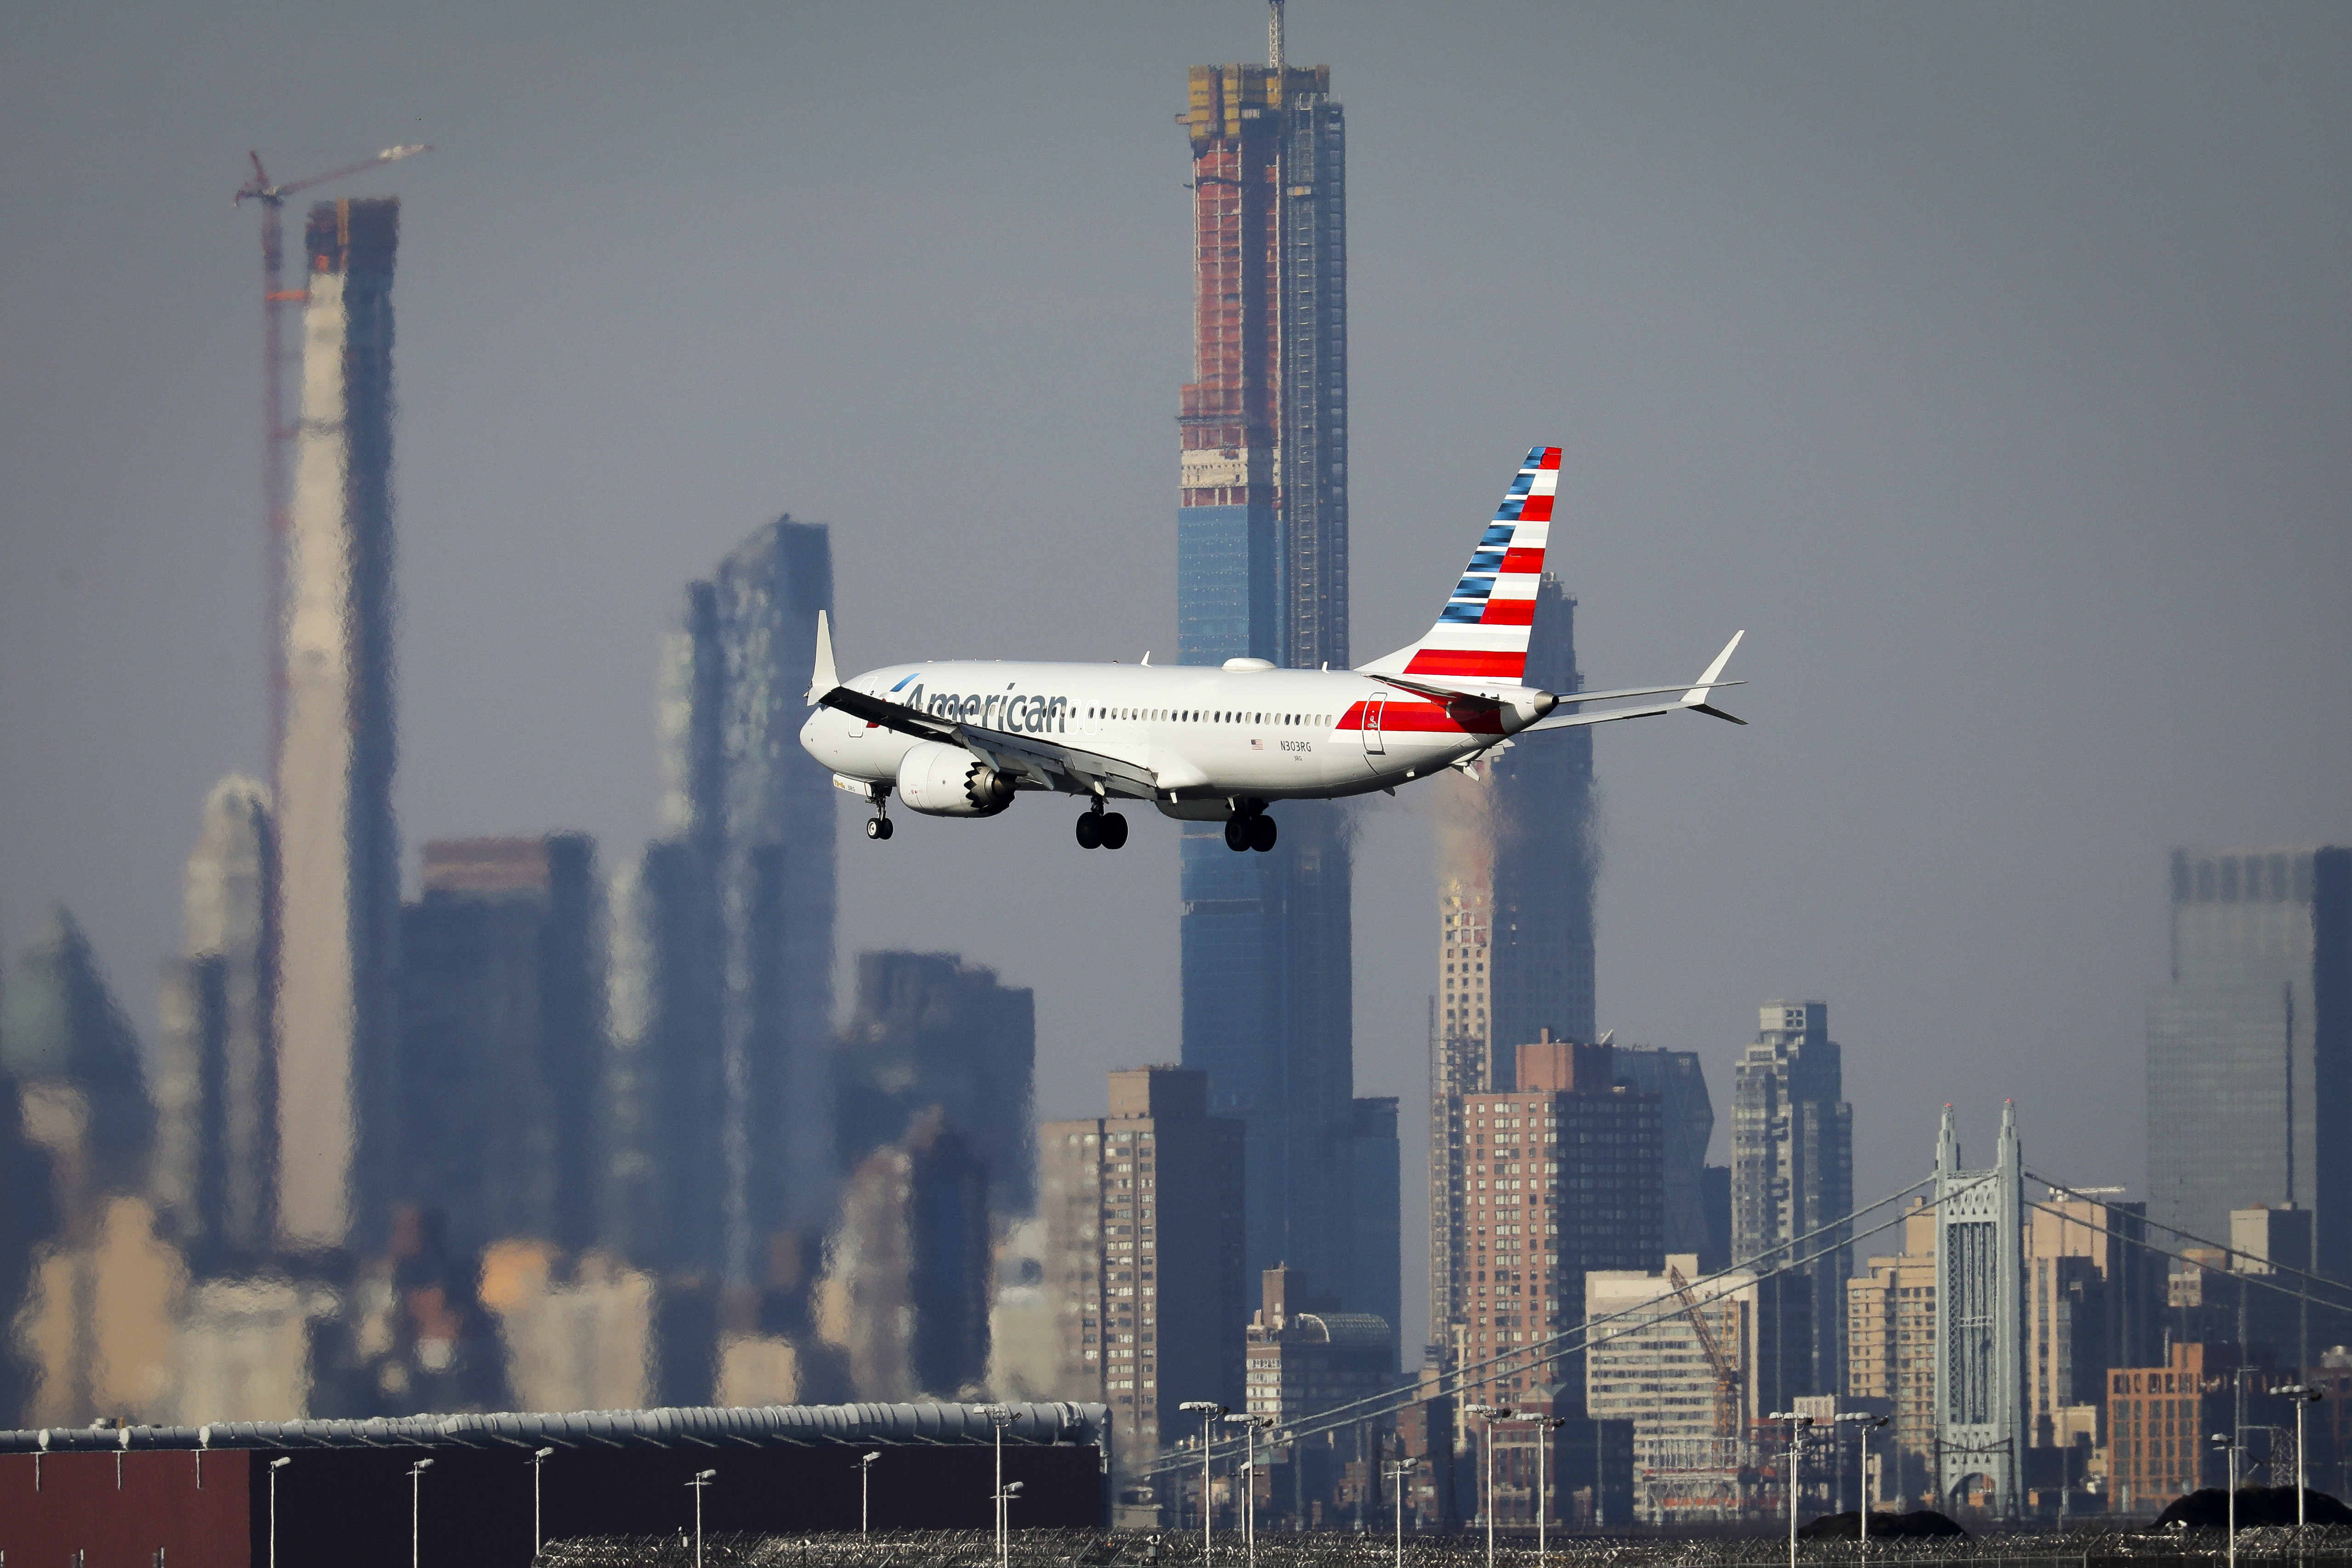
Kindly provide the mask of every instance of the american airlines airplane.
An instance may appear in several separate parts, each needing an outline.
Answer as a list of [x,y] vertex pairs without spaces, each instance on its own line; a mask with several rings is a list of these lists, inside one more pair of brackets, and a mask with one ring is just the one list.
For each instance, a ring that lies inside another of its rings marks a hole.
[[[954,661],[896,665],[839,681],[827,622],[822,612],[803,745],[845,789],[870,802],[869,838],[891,837],[887,804],[894,790],[909,809],[929,816],[983,818],[1003,811],[1022,791],[1057,791],[1088,799],[1075,835],[1082,848],[1123,847],[1129,826],[1112,800],[1150,801],[1170,818],[1222,822],[1230,849],[1269,851],[1277,840],[1270,803],[1384,792],[1450,766],[1475,774],[1475,764],[1533,732],[1689,710],[1744,724],[1706,700],[1717,687],[1741,632],[1694,683],[1560,695],[1522,685],[1536,594],[1541,577],[1561,449],[1530,450],[1436,621],[1419,641],[1349,671],[1286,669],[1259,658],[1230,658],[1220,668],[1139,665]],[[1590,712],[1560,710],[1589,702],[1673,694],[1674,701]]]

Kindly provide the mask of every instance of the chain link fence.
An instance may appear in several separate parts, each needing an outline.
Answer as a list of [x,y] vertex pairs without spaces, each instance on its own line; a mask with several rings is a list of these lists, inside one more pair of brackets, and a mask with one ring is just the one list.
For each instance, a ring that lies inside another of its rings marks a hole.
[[[1795,1556],[1801,1568],[2137,1568],[2178,1563],[2186,1568],[2217,1568],[2230,1560],[2229,1542],[2221,1530],[2151,1531],[2095,1531],[1916,1540],[1873,1540],[1865,1552],[1853,1542],[1801,1542]],[[702,1551],[703,1568],[989,1568],[998,1561],[995,1536],[986,1530],[794,1536],[733,1534],[706,1536]],[[1754,1536],[1695,1540],[1622,1539],[1554,1535],[1539,1559],[1533,1536],[1497,1536],[1493,1558],[1497,1568],[1783,1568],[1791,1561],[1786,1539]],[[1252,1559],[1240,1540],[1221,1532],[1205,1562],[1199,1534],[1026,1530],[1011,1534],[1008,1562],[1016,1568],[1246,1568]],[[1255,1549],[1257,1568],[1391,1568],[1400,1559],[1392,1533],[1260,1533]],[[693,1540],[679,1536],[579,1538],[551,1543],[536,1568],[695,1568]],[[2352,1528],[2241,1530],[2234,1556],[2240,1563],[2352,1568]],[[1401,1560],[1414,1568],[1485,1568],[1487,1547],[1483,1532],[1406,1534]]]

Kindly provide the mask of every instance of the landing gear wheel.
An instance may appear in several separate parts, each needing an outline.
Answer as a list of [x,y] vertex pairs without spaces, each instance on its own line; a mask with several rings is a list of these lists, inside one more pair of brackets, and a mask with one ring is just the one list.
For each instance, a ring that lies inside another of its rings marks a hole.
[[1248,819],[1249,847],[1259,852],[1268,852],[1276,847],[1277,835],[1276,826],[1271,816],[1260,815]]
[[892,837],[894,830],[893,823],[887,817],[877,816],[869,819],[866,825],[866,832],[870,840],[887,840]]
[[1228,818],[1224,826],[1224,840],[1229,849],[1237,852],[1245,852],[1251,847],[1251,818],[1236,816]]
[[1128,838],[1128,823],[1122,814],[1108,813],[1102,816],[1100,830],[1102,847],[1115,850],[1123,847]]
[[1081,848],[1090,850],[1100,847],[1103,843],[1102,824],[1104,820],[1100,813],[1091,811],[1081,816],[1076,822],[1075,831],[1076,841]]

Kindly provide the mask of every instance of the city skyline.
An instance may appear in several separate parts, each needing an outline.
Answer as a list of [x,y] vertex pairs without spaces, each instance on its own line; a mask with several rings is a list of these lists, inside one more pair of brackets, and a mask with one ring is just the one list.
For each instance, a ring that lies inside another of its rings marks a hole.
[[[1585,205],[1555,236],[1582,237],[1573,296],[1554,308],[1555,280],[1509,258],[1481,265],[1467,297],[1430,303],[1403,271],[1423,257],[1399,224],[1409,176],[1442,153],[1465,175],[1454,212],[1510,212],[1527,159],[1480,158],[1460,138],[1423,151],[1398,145],[1410,122],[1401,73],[1418,63],[1457,71],[1476,35],[1453,42],[1423,29],[1390,48],[1337,16],[1304,8],[1290,20],[1296,56],[1333,61],[1360,127],[1379,122],[1386,144],[1356,159],[1358,468],[1352,561],[1359,640],[1426,613],[1423,534],[1451,542],[1457,522],[1476,517],[1499,452],[1543,432],[1517,428],[1538,415],[1590,432],[1571,450],[1578,500],[1563,573],[1584,602],[1584,662],[1603,681],[1675,657],[1690,628],[1761,600],[1841,610],[1834,638],[1793,615],[1752,637],[1757,724],[1727,770],[1691,747],[1650,732],[1614,738],[1601,761],[1609,849],[1602,895],[1599,1024],[1622,1035],[1718,1058],[1754,996],[1830,994],[1854,1035],[1886,1057],[1853,1089],[1860,1192],[1881,1191],[1871,1171],[1908,1173],[1895,1107],[1969,1091],[1978,1075],[2035,1098],[2113,1107],[2095,1120],[2071,1180],[2132,1182],[2140,990],[2163,970],[2159,922],[2148,912],[2153,868],[2174,844],[2338,839],[2330,798],[2315,782],[2342,775],[2341,742],[2290,722],[2258,754],[2281,760],[2223,769],[2133,735],[2178,708],[2198,709],[2215,731],[2200,752],[2255,755],[2256,715],[2292,715],[2295,677],[2274,682],[2280,669],[2323,669],[2341,661],[2324,621],[2266,611],[2276,633],[2252,659],[2213,628],[2337,580],[2334,550],[2287,520],[2316,514],[2232,495],[2226,514],[2240,519],[2218,558],[2203,519],[2226,513],[2192,474],[2201,507],[2130,506],[2114,495],[2085,502],[2061,480],[2067,472],[2028,467],[2025,501],[1982,509],[1981,489],[1959,486],[1972,505],[1901,513],[1913,545],[1801,524],[1803,513],[1879,519],[1921,487],[1874,488],[1840,439],[1832,504],[1770,468],[1759,479],[1737,459],[1752,447],[1719,405],[1675,441],[1622,454],[1637,416],[1672,416],[1675,389],[1699,386],[1699,355],[1669,353],[1659,370],[1634,374],[1630,348],[1654,340],[1601,324],[1626,303],[1654,332],[1671,310],[1720,293],[1717,311],[1820,302],[1792,282],[1806,230],[1766,225],[1759,233],[1735,226],[1747,209],[1703,177],[1734,153],[1650,138],[1652,162],[1629,161],[1621,136],[1571,135],[1543,142]],[[671,584],[700,571],[752,521],[786,503],[860,536],[838,544],[846,644],[879,633],[881,614],[917,616],[975,653],[1023,638],[1130,658],[1165,634],[1134,627],[1121,595],[1098,595],[1045,629],[1013,631],[957,604],[1003,605],[1067,539],[1075,539],[1095,492],[1164,493],[1165,400],[1171,380],[1160,339],[1181,342],[1181,279],[1078,291],[1054,305],[1112,320],[1111,347],[1125,347],[1115,319],[1131,305],[1145,363],[1130,388],[1100,358],[1035,347],[1066,386],[1107,374],[1104,423],[1085,426],[1063,480],[1048,481],[1069,532],[1023,533],[1016,515],[1038,511],[1037,486],[1023,470],[991,467],[1005,431],[987,417],[963,427],[897,375],[857,381],[855,400],[937,430],[954,459],[916,458],[915,483],[944,510],[992,505],[991,494],[1020,493],[1016,511],[982,510],[987,527],[930,531],[919,555],[897,548],[869,496],[896,461],[877,441],[791,437],[792,464],[746,459],[755,432],[790,422],[719,423],[720,445],[681,465],[665,461],[671,426],[651,446],[618,438],[620,413],[656,417],[624,393],[616,405],[562,401],[551,413],[481,362],[481,348],[560,345],[553,332],[592,300],[626,307],[625,295],[583,294],[601,276],[522,229],[482,226],[493,208],[475,170],[519,173],[542,143],[477,113],[439,167],[370,176],[353,194],[397,194],[409,205],[403,243],[404,835],[411,838],[577,826],[618,854],[646,837],[651,812],[645,692],[652,635],[668,609],[645,583]],[[248,419],[214,442],[198,404],[167,407],[159,395],[116,407],[98,399],[91,358],[58,362],[39,401],[78,411],[76,424],[163,435],[172,507],[142,502],[144,469],[74,478],[27,447],[10,469],[28,476],[0,579],[15,584],[0,622],[18,627],[0,662],[44,679],[12,680],[9,816],[0,825],[0,936],[13,949],[54,892],[89,921],[128,1005],[149,1037],[151,963],[178,950],[176,879],[205,792],[226,772],[259,769],[254,616],[222,612],[258,594],[257,542],[250,537]],[[1041,1085],[1083,1078],[1111,1016],[1165,1016],[1173,973],[1132,973],[1131,952],[1174,934],[1163,880],[1053,861],[1066,824],[1010,819],[990,847],[940,843],[942,858],[846,866],[841,950],[909,945],[961,951],[1040,991]],[[1416,1102],[1421,1000],[1428,992],[1429,852],[1419,818],[1388,808],[1370,818],[1358,878],[1360,1091]],[[141,351],[153,355],[158,387],[230,386],[222,367],[245,363],[250,302],[250,226],[198,216],[199,159],[165,160],[153,180],[118,192],[176,208],[163,252],[189,263],[154,290],[110,286],[122,316],[152,328],[165,307],[200,323],[184,344],[149,330]],[[2127,632],[2091,668],[2129,664],[2133,690],[2104,714],[2065,721],[2082,739],[2007,716],[1982,751],[2046,758],[2037,792],[1975,769],[1951,731],[1981,713],[1947,686],[2021,683],[2082,665],[2077,637],[2124,621],[2165,623],[2166,648]],[[1134,110],[1186,61],[1248,54],[1261,15],[1253,5],[1157,30],[1080,35],[1109,69],[1133,73],[1104,89],[1088,122],[1113,127],[1100,156],[1138,184],[1134,170],[1170,153],[1168,121]],[[1575,130],[1657,123],[1601,80],[1612,61],[1642,65],[1685,113],[1704,96],[1693,83],[1754,81],[1668,23],[1570,22],[1533,32],[1594,82],[1559,108]],[[1719,232],[1751,233],[1763,248],[1763,296],[1702,270],[1706,288],[1626,293],[1638,247],[1596,248],[1595,231],[1670,223],[1612,179],[1651,170],[1664,188],[1696,188]],[[2174,405],[2078,396],[2096,379],[2053,368],[2021,342],[1998,334],[1960,370],[2031,403],[2064,388],[2068,413],[2116,441],[2175,430]],[[1917,304],[1903,288],[1924,254],[1865,208],[1804,186],[1808,219],[1823,219],[1847,272],[1881,306]],[[248,136],[266,144],[312,145],[372,112],[383,121],[350,135],[352,146],[410,139],[381,82],[334,115],[306,91],[271,123],[199,114],[227,151],[212,162],[232,168]],[[950,900],[924,897],[944,881],[1037,864],[1047,898],[1094,917],[1036,930],[975,919]],[[2285,380],[2221,431],[2241,447],[2293,458],[2310,412],[2337,395],[2288,353]],[[1981,437],[2019,445],[2015,429],[1948,379],[1927,379],[1968,466],[1906,426],[1897,448],[1950,480],[1983,460]],[[996,362],[1009,346],[973,331],[973,275],[961,275],[939,305],[905,305],[949,384],[973,374],[986,345]],[[1969,286],[1942,297],[1969,320],[2033,319],[2074,298],[2065,289],[2005,283],[1984,251],[1932,276]],[[2168,49],[2271,58],[2186,23],[2152,28],[2128,56],[2077,83],[2095,104],[2158,68]],[[1964,175],[1982,175],[1944,141],[1934,116],[1899,123],[1928,158],[1902,181],[1862,181],[1900,203],[1911,184],[1945,202],[1983,199]],[[1894,353],[1893,368],[1863,354],[1856,384],[1888,400],[1888,388],[1921,378],[1907,334],[1881,338],[1846,314],[1799,314],[1842,345],[1874,344]],[[1708,331],[1709,374],[1754,390],[1784,374],[1790,342]],[[2008,194],[2023,243],[2069,288],[2091,276],[2063,242],[2081,235],[2040,210],[2032,190]],[[166,628],[191,657],[75,660],[82,620],[117,637],[137,623]],[[1120,570],[1166,582],[1165,533],[1139,508],[1120,512],[1107,549]],[[2183,400],[2217,407],[2230,401],[2237,361],[2189,338],[2165,339],[2188,373]],[[1129,251],[1080,247],[1089,268],[1132,255],[1139,273],[1168,250],[1169,185],[1135,203]],[[491,291],[491,302],[466,304],[477,269],[463,247],[528,254],[554,286]],[[133,242],[97,208],[78,208],[79,236],[104,269],[158,254],[152,215]],[[2063,109],[2039,88],[2026,94],[2065,165],[2079,170],[2092,145],[2071,93]],[[674,376],[678,347],[731,387],[740,363],[699,325],[644,362]],[[1988,1039],[1958,1003],[1994,984],[2032,1025],[2017,1040]],[[2032,584],[1990,632],[1973,610],[1964,635],[1947,621],[1969,592]],[[1852,128],[1786,111],[1766,116],[1769,144],[1784,150]],[[1754,783],[1825,763],[1839,778],[1792,803]],[[2129,334],[2095,310],[2064,340],[2081,353],[2113,352]],[[2326,27],[2281,70],[2287,100],[2306,89],[2303,72],[2342,43]],[[626,584],[548,546],[590,527]],[[2217,135],[2248,135],[2277,110],[2236,95]],[[1919,781],[1903,759],[1932,760],[1953,782],[1923,791],[1916,812],[1889,805]],[[2291,240],[2305,231],[2271,206],[2276,185],[2231,196]],[[1459,324],[1461,343],[1404,378],[1407,351],[1435,349],[1430,322]],[[2073,847],[2085,805],[2128,780],[2130,798]],[[1701,512],[1760,516],[1798,526],[1715,532],[1690,521]],[[2216,700],[2231,686],[2279,684],[2281,704],[2236,710]],[[415,133],[446,142],[439,116],[462,109],[463,83],[418,104],[433,121]],[[2058,58],[2086,59],[2086,40],[2072,25],[2037,22]],[[2158,263],[2139,274],[2161,299],[2207,299]],[[635,453],[628,467],[667,477],[656,496],[584,446]],[[2013,922],[1996,895],[2032,877],[2046,894]],[[877,42],[847,21],[816,38],[862,58]],[[688,506],[674,490],[675,470],[700,462],[716,474]],[[555,358],[580,386],[612,380],[599,358]],[[1696,943],[1715,961],[1698,984],[1669,988]],[[1980,51],[1943,51],[1949,74],[1996,72]],[[1897,67],[1865,38],[1825,58]],[[429,261],[416,252],[420,204],[438,203]],[[74,449],[35,414],[16,438]],[[1900,680],[1906,710],[1869,707],[1875,685]],[[769,410],[805,417],[809,396],[790,387]],[[1831,439],[1780,426],[1770,444],[1802,448]],[[145,540],[160,570],[114,571]],[[624,315],[618,339],[646,348],[646,319]],[[93,734],[79,713],[103,706],[119,733]],[[1804,889],[1802,921],[1779,919],[1791,888]],[[123,520],[168,518],[173,532],[138,533]],[[1041,221],[1073,234],[1076,220],[1049,203]],[[1952,23],[1889,22],[1937,40]],[[1666,472],[1697,453],[1700,483]],[[1172,1056],[1166,1039],[1137,1043],[1133,1055]],[[790,253],[831,280],[826,254]],[[2187,194],[2221,211],[2216,193],[2191,179]],[[129,142],[100,138],[100,159],[125,156]],[[2129,593],[2102,593],[2123,560]],[[1508,110],[1480,110],[1476,125],[1508,123]],[[2067,1059],[2042,1065],[2048,1043],[2065,1041]],[[1525,356],[1531,311],[1544,353]],[[2158,130],[2179,127],[2156,108],[2139,110]],[[1850,91],[1834,101],[1852,114],[1870,108]],[[1499,384],[1454,396],[1507,364]],[[903,139],[876,155],[913,159]],[[1937,727],[1922,730],[1908,713],[1933,710]],[[2057,519],[2029,540],[2027,517]]]

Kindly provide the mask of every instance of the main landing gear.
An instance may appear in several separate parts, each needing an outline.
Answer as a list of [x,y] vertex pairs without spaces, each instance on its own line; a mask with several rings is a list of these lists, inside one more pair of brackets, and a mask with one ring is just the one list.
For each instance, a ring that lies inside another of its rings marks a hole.
[[1101,847],[1115,850],[1123,847],[1128,837],[1128,822],[1121,814],[1106,812],[1098,800],[1094,807],[1077,819],[1075,831],[1077,844],[1084,849]]
[[886,816],[877,815],[868,820],[866,826],[866,832],[870,840],[887,840],[892,837],[894,830],[893,823]]
[[1252,850],[1265,852],[1274,848],[1277,838],[1276,824],[1262,808],[1245,815],[1238,814],[1229,817],[1224,827],[1224,838],[1229,849],[1238,852]]

